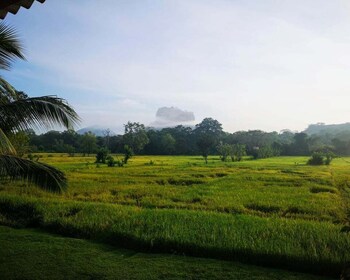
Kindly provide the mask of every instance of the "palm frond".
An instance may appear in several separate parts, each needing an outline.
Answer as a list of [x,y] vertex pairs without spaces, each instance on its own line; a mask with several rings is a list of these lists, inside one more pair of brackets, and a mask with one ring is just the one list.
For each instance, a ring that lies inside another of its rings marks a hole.
[[53,96],[45,96],[41,97],[28,98],[19,100],[6,104],[0,104],[0,128],[2,128],[5,133],[18,130],[24,130],[32,128],[37,129],[49,129],[54,128],[57,126],[63,126],[68,129],[74,127],[80,120],[74,109],[63,99]]
[[0,180],[24,180],[28,182],[36,185],[45,190],[53,192],[61,192],[65,190],[67,186],[66,179],[64,173],[55,168],[43,163],[36,162],[11,155],[0,155]]
[[25,59],[23,53],[23,48],[18,36],[17,32],[11,27],[10,27],[2,22],[0,24],[0,69],[9,70],[11,66],[11,65],[16,58]]
[[12,144],[8,138],[2,130],[0,127],[0,154],[16,154],[16,151]]
[[0,104],[8,103],[10,102],[18,99],[17,97],[16,90],[13,86],[4,79],[1,76],[0,78]]

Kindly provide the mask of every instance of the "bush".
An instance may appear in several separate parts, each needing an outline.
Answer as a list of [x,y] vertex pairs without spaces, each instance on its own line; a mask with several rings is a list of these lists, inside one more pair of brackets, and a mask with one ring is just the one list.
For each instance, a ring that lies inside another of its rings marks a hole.
[[267,158],[275,156],[279,155],[278,154],[272,147],[268,146],[264,146],[262,147],[257,147],[253,150],[252,154],[255,160],[256,159],[260,159]]
[[27,157],[29,160],[34,161],[39,161],[40,157],[39,155],[28,154]]
[[127,164],[128,160],[133,156],[133,152],[132,148],[127,145],[125,145],[124,148],[124,158],[123,163],[126,164]]
[[326,165],[330,165],[331,162],[333,158],[332,155],[328,154],[326,156],[325,163]]
[[329,165],[331,162],[333,158],[332,154],[329,153],[325,154],[318,152],[314,152],[311,157],[308,161],[307,164],[310,165]]
[[116,162],[112,156],[107,156],[106,158],[108,167],[114,167],[116,164]]
[[96,158],[96,163],[106,163],[106,160],[109,152],[108,149],[104,148],[100,148],[97,153]]
[[324,163],[324,156],[320,153],[313,153],[311,157],[308,161],[307,164],[310,165],[323,165]]
[[154,165],[154,164],[153,160],[151,160],[147,163],[144,164],[148,166]]

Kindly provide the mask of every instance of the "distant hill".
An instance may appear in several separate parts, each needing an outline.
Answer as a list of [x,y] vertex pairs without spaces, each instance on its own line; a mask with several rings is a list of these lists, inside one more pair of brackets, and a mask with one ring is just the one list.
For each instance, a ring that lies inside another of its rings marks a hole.
[[337,134],[346,132],[350,132],[350,123],[336,124],[331,124],[327,125],[323,123],[319,123],[315,124],[312,124],[308,126],[309,127],[302,132],[306,133],[310,135],[315,134],[326,134],[337,135]]
[[[82,135],[89,131],[96,135],[97,136],[105,136],[106,132],[109,129],[107,128],[106,128],[98,126],[89,126],[91,127],[86,127],[78,130],[76,131],[77,133]],[[113,136],[117,134],[114,131],[110,130],[110,136]]]

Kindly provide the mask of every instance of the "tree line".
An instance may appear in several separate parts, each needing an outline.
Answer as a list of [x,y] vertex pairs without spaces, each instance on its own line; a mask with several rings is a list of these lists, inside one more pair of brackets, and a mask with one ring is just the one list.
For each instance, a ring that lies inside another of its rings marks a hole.
[[230,133],[223,131],[221,123],[213,118],[206,118],[194,127],[180,125],[175,127],[159,129],[150,128],[136,122],[124,124],[125,130],[123,135],[111,135],[110,131],[106,130],[103,136],[96,136],[91,131],[81,135],[72,130],[68,130],[61,132],[53,130],[38,136],[33,130],[12,135],[12,141],[19,151],[23,153],[34,152],[62,152],[71,154],[82,153],[86,155],[96,154],[102,147],[112,153],[124,153],[126,148],[131,149],[132,153],[147,155],[201,155],[206,159],[209,154],[220,155],[222,160],[240,160],[244,154],[256,158],[265,158],[275,156],[308,156],[315,152],[322,152],[326,151],[343,156],[350,155],[350,133],[344,133],[337,135],[319,134],[309,135],[302,132],[296,133],[286,130],[279,133],[275,132],[266,132],[259,130],[241,131]]

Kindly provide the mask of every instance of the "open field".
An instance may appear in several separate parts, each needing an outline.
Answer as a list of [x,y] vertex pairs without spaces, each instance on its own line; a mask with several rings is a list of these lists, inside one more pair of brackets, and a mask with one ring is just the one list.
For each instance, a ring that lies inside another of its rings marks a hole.
[[293,280],[325,280],[330,278],[313,276],[274,269],[270,269],[237,263],[200,258],[161,254],[146,254],[97,243],[88,242],[80,239],[66,238],[48,234],[35,230],[12,229],[0,226],[0,273],[4,279],[24,279],[143,279],[147,280],[154,279],[230,279],[249,280],[253,279],[268,280],[280,279]]
[[297,157],[287,157],[224,163],[212,157],[206,166],[200,157],[139,156],[131,160],[127,166],[120,168],[94,164],[94,157],[70,157],[58,154],[46,154],[39,160],[53,165],[66,172],[69,182],[69,190],[61,195],[44,192],[34,187],[27,187],[25,183],[13,183],[0,186],[0,224],[16,227],[37,227],[67,236],[86,238],[139,251],[185,254],[189,256],[206,257],[286,269],[323,275],[338,276],[345,262],[350,261],[349,205],[350,164],[343,159],[335,159],[330,166],[305,166],[307,158]]

